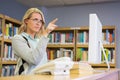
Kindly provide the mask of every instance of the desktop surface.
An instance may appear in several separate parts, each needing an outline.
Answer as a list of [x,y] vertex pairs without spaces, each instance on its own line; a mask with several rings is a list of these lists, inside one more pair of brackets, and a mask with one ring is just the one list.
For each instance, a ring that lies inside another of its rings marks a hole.
[[80,74],[76,72],[77,73],[74,72],[69,75],[55,75],[57,76],[49,75],[44,75],[40,74],[30,75],[26,75],[22,76],[21,74],[21,76],[17,76],[5,77],[0,77],[0,80],[120,80],[119,75],[120,77],[119,71],[120,73],[120,70],[118,69],[111,69],[111,70],[106,72],[104,71],[100,71],[102,72],[98,71],[97,73],[97,71],[93,73],[89,74]]

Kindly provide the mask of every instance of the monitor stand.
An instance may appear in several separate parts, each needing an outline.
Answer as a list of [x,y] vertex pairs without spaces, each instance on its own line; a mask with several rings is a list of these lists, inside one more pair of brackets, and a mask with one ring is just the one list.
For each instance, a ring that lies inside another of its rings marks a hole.
[[100,44],[103,54],[105,58],[105,61],[107,65],[107,69],[109,72],[110,68],[110,65],[106,56],[106,55],[102,42],[100,42]]
[[105,61],[107,65],[107,71],[106,69],[100,70],[102,69],[96,69],[98,70],[94,69],[94,72],[106,72],[110,70],[110,65],[107,58],[103,45],[103,44],[100,40],[99,42],[100,46],[103,53],[104,58],[105,56]]

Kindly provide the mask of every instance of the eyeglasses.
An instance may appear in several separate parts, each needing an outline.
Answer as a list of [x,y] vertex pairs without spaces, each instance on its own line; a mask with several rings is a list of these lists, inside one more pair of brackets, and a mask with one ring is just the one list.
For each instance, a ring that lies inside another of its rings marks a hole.
[[40,20],[36,18],[34,19],[28,19],[31,20],[35,23],[38,23],[43,24],[44,23],[43,20]]

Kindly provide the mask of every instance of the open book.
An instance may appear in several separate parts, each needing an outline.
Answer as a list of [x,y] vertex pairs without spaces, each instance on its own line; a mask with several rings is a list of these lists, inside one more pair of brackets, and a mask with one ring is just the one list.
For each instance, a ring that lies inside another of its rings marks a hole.
[[60,57],[62,58],[58,58],[43,65],[35,68],[33,71],[33,73],[38,74],[42,74],[51,73],[53,75],[57,75],[70,74],[70,70],[72,67],[74,63],[75,62],[71,61],[71,58],[67,57]]

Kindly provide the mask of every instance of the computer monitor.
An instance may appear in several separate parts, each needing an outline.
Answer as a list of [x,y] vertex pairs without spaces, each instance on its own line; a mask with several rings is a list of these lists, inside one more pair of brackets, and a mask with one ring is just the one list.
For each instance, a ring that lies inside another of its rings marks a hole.
[[108,67],[109,70],[110,66],[108,62],[108,60],[105,53],[102,42],[102,24],[99,19],[97,15],[98,14],[92,13],[94,14],[89,14],[89,42],[88,57],[88,62],[94,64],[100,64],[101,62],[101,54],[102,56],[101,51],[103,51],[103,54],[105,58],[106,63]]
[[94,14],[89,14],[89,45],[88,54],[89,52],[88,57],[88,61],[89,63],[93,63],[97,64],[101,63],[101,48],[100,43],[102,40],[102,25],[97,15],[93,13]]

